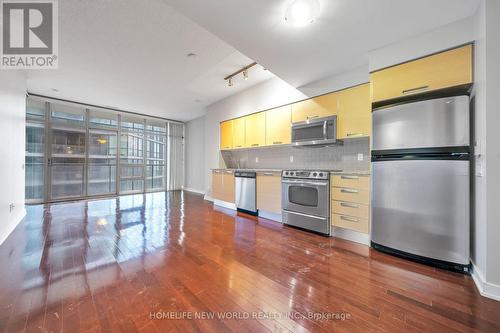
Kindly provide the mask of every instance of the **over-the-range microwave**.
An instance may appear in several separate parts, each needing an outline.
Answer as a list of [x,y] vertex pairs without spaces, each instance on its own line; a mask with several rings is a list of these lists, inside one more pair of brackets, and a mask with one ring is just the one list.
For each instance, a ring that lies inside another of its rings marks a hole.
[[318,145],[325,145],[337,143],[337,115],[326,117],[309,119],[302,122],[293,123],[291,131],[292,140],[292,144],[297,146]]

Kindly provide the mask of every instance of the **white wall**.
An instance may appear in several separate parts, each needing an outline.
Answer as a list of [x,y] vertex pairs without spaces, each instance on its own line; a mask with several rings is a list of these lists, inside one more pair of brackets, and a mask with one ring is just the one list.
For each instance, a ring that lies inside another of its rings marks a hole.
[[487,201],[487,244],[486,281],[492,290],[485,290],[488,292],[494,292],[500,301],[500,211],[498,207],[500,200],[500,101],[500,1],[496,0],[485,0],[486,30],[486,55],[486,142],[485,153],[486,161],[487,191],[486,195]]
[[346,72],[324,78],[307,84],[296,88],[309,97],[317,96],[323,94],[349,87],[364,83],[369,82],[369,65],[367,64],[363,66],[358,67]]
[[185,189],[192,191],[204,193],[205,191],[205,142],[205,116],[203,116],[190,121],[186,123],[185,133],[186,137],[185,141],[186,157],[186,168],[184,186]]
[[443,50],[474,41],[475,37],[474,28],[474,18],[473,16],[460,20],[427,32],[374,50],[369,53],[369,68],[370,72],[376,70],[417,58]]
[[482,294],[500,300],[500,262],[497,257],[500,252],[500,213],[497,207],[500,197],[500,173],[500,137],[498,129],[500,125],[500,93],[500,2],[496,0],[482,0],[479,8],[474,18],[476,39],[475,46],[475,78],[474,91],[476,155],[475,160],[476,175],[475,180],[475,219],[473,227],[473,237],[472,258],[474,265],[474,278]]
[[472,233],[471,244],[471,258],[477,273],[483,276],[486,271],[487,262],[487,219],[486,176],[485,172],[486,162],[484,154],[486,141],[486,44],[485,5],[483,1],[475,14],[474,29],[476,38],[474,52],[474,88],[472,93],[474,109],[475,153],[475,174],[474,207],[475,207],[473,224],[471,229]]
[[[0,141],[2,144],[0,146],[0,175],[0,245],[4,241],[25,215],[24,202],[24,196],[25,176],[24,172],[25,134],[25,112],[26,90],[26,80],[23,74],[19,71],[11,71],[3,70],[0,76]],[[10,212],[10,204],[14,204],[14,209]]]

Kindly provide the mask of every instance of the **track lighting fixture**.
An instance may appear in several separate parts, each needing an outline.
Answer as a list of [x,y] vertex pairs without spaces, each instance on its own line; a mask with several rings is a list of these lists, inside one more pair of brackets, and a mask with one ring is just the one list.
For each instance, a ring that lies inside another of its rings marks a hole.
[[224,80],[228,82],[228,86],[233,86],[233,78],[237,75],[241,73],[243,74],[243,78],[247,81],[249,76],[248,71],[249,69],[257,64],[258,63],[254,62],[250,64],[231,74],[225,77]]

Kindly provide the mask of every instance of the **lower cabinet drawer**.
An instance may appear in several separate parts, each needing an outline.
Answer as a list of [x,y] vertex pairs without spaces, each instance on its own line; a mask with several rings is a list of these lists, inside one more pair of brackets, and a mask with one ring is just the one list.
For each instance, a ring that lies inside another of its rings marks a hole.
[[332,213],[351,216],[365,219],[369,219],[369,206],[367,205],[349,202],[333,201],[331,207]]
[[338,187],[354,188],[363,189],[368,189],[370,185],[370,177],[362,175],[333,175],[331,178],[331,182],[333,186]]
[[361,218],[342,215],[333,213],[332,216],[332,224],[333,226],[345,228],[364,233],[369,233],[369,224],[368,219]]
[[362,204],[369,205],[369,190],[367,189],[342,188],[339,187],[331,187],[331,199],[334,200],[350,202]]

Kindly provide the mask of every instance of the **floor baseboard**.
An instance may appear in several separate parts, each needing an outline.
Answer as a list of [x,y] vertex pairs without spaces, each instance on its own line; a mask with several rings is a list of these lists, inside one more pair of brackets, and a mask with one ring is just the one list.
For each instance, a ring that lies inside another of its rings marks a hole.
[[332,227],[332,236],[333,236],[356,242],[365,245],[370,246],[370,244],[371,238],[369,234],[366,234],[351,230],[349,230],[337,227]]
[[5,229],[4,234],[0,239],[0,244],[1,246],[4,242],[14,230],[26,215],[26,209],[23,207],[22,209],[18,211],[16,215],[10,220],[10,223],[7,223],[7,227]]
[[183,187],[183,190],[186,191],[190,192],[204,195],[206,194],[205,191],[200,190],[186,187]]
[[500,285],[493,284],[486,281],[483,274],[477,267],[473,262],[472,264],[472,271],[471,275],[475,284],[479,291],[482,296],[496,300],[500,302]]
[[236,205],[233,203],[231,203],[219,200],[214,199],[213,202],[213,204],[218,206],[234,210],[236,210]]
[[270,212],[259,210],[258,213],[259,217],[265,218],[271,220],[282,223],[282,215],[280,214]]

